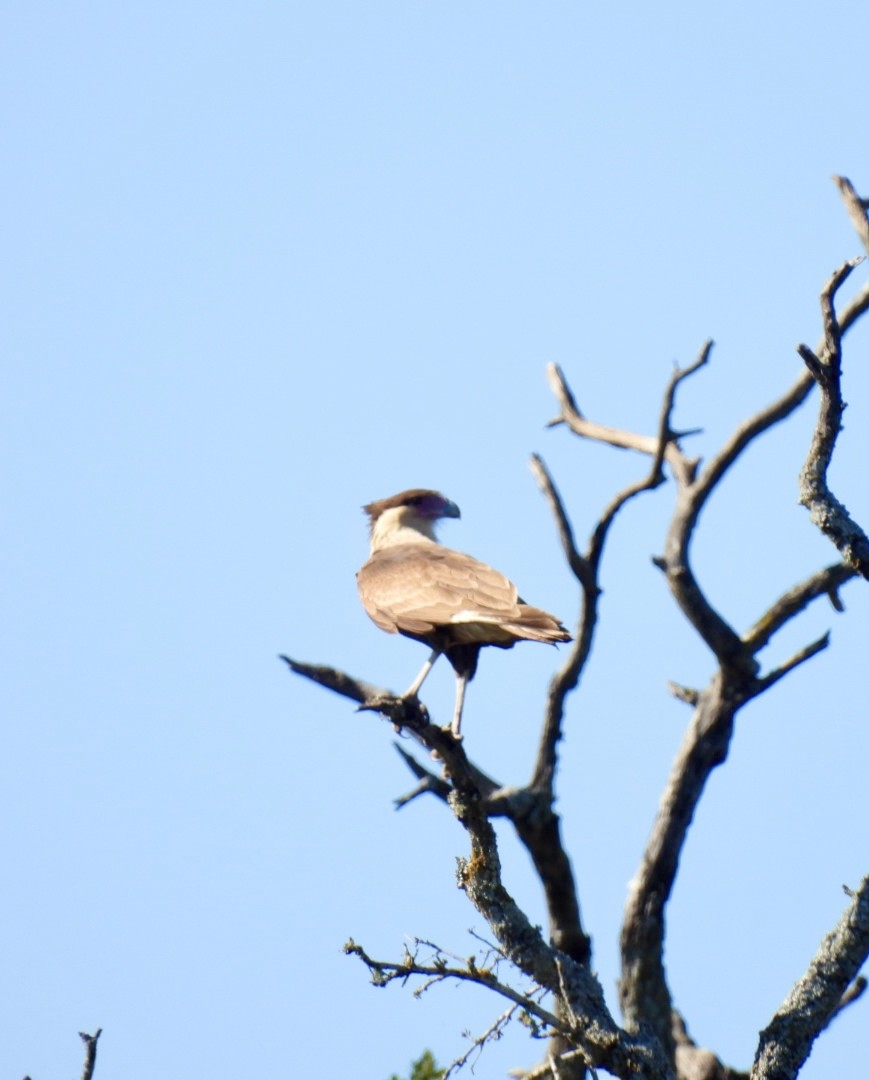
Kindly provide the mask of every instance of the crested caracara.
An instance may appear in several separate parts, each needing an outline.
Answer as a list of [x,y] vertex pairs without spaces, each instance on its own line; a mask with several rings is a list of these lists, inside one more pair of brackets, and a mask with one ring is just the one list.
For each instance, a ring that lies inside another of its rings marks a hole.
[[397,632],[428,645],[433,650],[404,697],[416,696],[439,655],[446,654],[457,676],[456,705],[451,727],[455,738],[459,739],[465,687],[475,674],[480,648],[487,645],[508,649],[521,640],[555,643],[572,640],[561,621],[541,609],[528,605],[518,596],[516,587],[501,573],[468,555],[439,545],[433,528],[440,517],[459,518],[459,507],[434,490],[412,489],[364,506],[370,522],[371,551],[369,559],[357,573],[358,588],[365,611],[380,628],[390,633]]

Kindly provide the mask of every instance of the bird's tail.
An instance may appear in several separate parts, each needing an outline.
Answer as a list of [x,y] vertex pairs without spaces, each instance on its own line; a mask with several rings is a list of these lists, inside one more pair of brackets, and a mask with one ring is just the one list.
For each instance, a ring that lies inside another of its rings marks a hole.
[[566,642],[572,640],[572,636],[558,619],[544,610],[525,604],[520,604],[520,618],[502,624],[504,629],[514,634],[519,638],[545,643]]

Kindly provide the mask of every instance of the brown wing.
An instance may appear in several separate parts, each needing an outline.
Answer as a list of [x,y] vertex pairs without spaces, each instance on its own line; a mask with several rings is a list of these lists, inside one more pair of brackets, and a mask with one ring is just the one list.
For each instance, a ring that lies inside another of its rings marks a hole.
[[435,544],[401,544],[376,551],[356,576],[364,608],[376,624],[389,632],[399,632],[426,640],[437,637],[444,642],[508,645],[521,638],[543,641],[569,641],[569,635],[554,617],[521,601],[512,582],[493,568],[465,554]]

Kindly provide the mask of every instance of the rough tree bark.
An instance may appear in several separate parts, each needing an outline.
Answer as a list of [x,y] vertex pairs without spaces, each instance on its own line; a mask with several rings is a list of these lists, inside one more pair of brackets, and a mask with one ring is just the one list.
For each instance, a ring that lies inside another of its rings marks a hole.
[[[841,918],[759,1037],[752,1070],[739,1073],[693,1042],[672,1002],[663,959],[666,911],[691,822],[712,771],[727,760],[738,711],[828,646],[828,636],[808,643],[781,665],[764,671],[757,654],[812,602],[825,597],[840,611],[839,589],[858,576],[869,577],[869,541],[825,484],[843,409],[839,384],[844,336],[869,308],[869,283],[836,313],[836,294],[857,263],[844,263],[820,293],[824,335],[816,349],[798,348],[806,369],[778,399],[743,422],[705,466],[685,454],[681,444],[688,433],[672,430],[671,419],[679,386],[710,362],[711,341],[690,366],[675,371],[665,389],[657,432],[648,436],[605,426],[584,417],[562,372],[552,365],[548,378],[560,411],[551,425],[562,425],[576,436],[634,451],[650,460],[649,468],[605,508],[584,551],[579,550],[565,505],[542,459],[532,458],[534,474],[551,507],[566,558],[583,600],[573,646],[549,688],[545,717],[529,778],[522,787],[505,787],[468,758],[463,744],[431,722],[422,702],[402,699],[330,667],[285,659],[293,671],[386,716],[439,760],[443,768],[437,772],[400,750],[419,783],[398,805],[427,792],[444,801],[467,832],[469,851],[459,868],[458,883],[487,924],[495,942],[495,954],[462,964],[424,940],[395,961],[376,960],[353,940],[344,948],[363,961],[378,985],[418,975],[424,986],[450,979],[476,982],[508,1001],[509,1007],[476,1042],[481,1047],[520,1011],[536,1031],[550,1036],[548,1055],[524,1080],[563,1080],[601,1071],[620,1077],[653,1077],[659,1080],[786,1080],[797,1075],[815,1039],[841,1010],[861,996],[867,982],[858,974],[869,953],[869,875],[853,893]],[[641,863],[630,886],[621,933],[620,1018],[611,1012],[591,965],[591,941],[582,922],[578,891],[555,811],[555,786],[566,705],[588,662],[598,620],[599,573],[610,530],[627,502],[668,482],[675,483],[675,504],[662,555],[655,560],[677,605],[715,658],[715,672],[705,688],[671,687],[693,712],[664,790]],[[788,418],[817,384],[820,388],[820,414],[801,478],[801,498],[815,523],[832,539],[842,557],[771,601],[748,632],[739,633],[711,603],[693,570],[689,551],[701,511],[726,474],[757,437]],[[492,819],[507,817],[533,861],[547,902],[548,935],[534,927],[504,887]],[[866,206],[845,178],[835,178],[862,241],[869,248]],[[518,970],[539,989],[532,993],[516,991],[509,977]]]

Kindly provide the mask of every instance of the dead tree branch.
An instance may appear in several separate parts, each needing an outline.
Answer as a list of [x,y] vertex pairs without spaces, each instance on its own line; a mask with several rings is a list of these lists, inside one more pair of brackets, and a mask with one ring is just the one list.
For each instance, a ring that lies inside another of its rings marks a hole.
[[833,179],[839,188],[847,211],[854,227],[868,255],[869,253],[869,216],[867,216],[867,200],[860,198],[853,185],[848,178],[841,176],[834,176]]
[[[740,425],[702,472],[684,457],[675,441],[662,457],[670,464],[677,484],[676,503],[662,558],[655,561],[664,572],[678,605],[717,658],[720,668],[705,691],[685,691],[681,696],[695,705],[695,714],[671,773],[641,865],[629,891],[622,934],[622,976],[619,995],[625,1022],[632,1031],[649,1024],[673,1060],[676,1051],[671,1024],[672,1006],[663,963],[664,916],[688,830],[711,771],[726,759],[738,709],[826,646],[826,637],[806,647],[782,665],[761,678],[756,654],[786,623],[820,595],[835,596],[837,588],[854,574],[846,568],[832,567],[819,572],[775,601],[749,634],[742,637],[710,603],[692,572],[689,547],[701,510],[728,470],[759,435],[788,416],[806,396],[812,384],[804,378],[776,401]],[[565,378],[559,371],[554,383],[567,425],[578,435],[655,456],[652,440],[591,422],[580,416]],[[688,373],[707,363],[712,343],[708,343]]]
[[84,1065],[81,1080],[92,1080],[96,1062],[97,1048],[98,1041],[103,1029],[97,1029],[93,1036],[84,1032],[79,1032],[80,1037],[84,1043],[86,1048]]
[[[590,962],[592,944],[582,928],[578,894],[572,869],[561,839],[559,821],[554,809],[554,779],[557,766],[557,746],[561,738],[566,699],[576,687],[590,655],[597,620],[600,593],[599,574],[607,536],[619,512],[637,495],[656,488],[665,481],[663,463],[666,458],[684,477],[692,477],[696,463],[685,458],[677,443],[681,436],[671,426],[677,388],[681,382],[707,363],[712,342],[706,344],[695,362],[684,369],[675,369],[664,392],[657,435],[653,440],[593,424],[588,429],[596,433],[606,430],[606,441],[649,452],[653,462],[649,473],[621,491],[605,509],[592,534],[586,554],[580,554],[564,504],[544,461],[537,455],[532,456],[532,470],[553,512],[566,559],[582,589],[582,604],[575,640],[565,663],[551,681],[534,770],[525,794],[532,797],[533,813],[514,816],[514,825],[534,862],[545,891],[553,942],[581,964]],[[579,415],[574,397],[559,367],[550,365],[549,379],[564,411],[565,422],[573,423]]]
[[589,656],[598,615],[598,601],[600,596],[599,571],[607,536],[619,512],[631,499],[664,483],[663,463],[666,458],[681,473],[692,473],[695,464],[684,457],[678,445],[679,435],[672,429],[671,422],[678,385],[707,362],[712,343],[708,341],[695,363],[684,369],[675,369],[666,388],[656,437],[649,438],[590,423],[579,416],[574,397],[560,368],[553,364],[548,369],[550,384],[563,409],[562,419],[574,430],[579,417],[582,436],[594,439],[602,432],[606,433],[605,442],[629,447],[652,456],[652,465],[648,475],[625,488],[608,505],[594,529],[587,552],[582,556],[577,549],[569,519],[554,481],[540,456],[532,455],[532,470],[554,516],[567,561],[582,589],[582,609],[573,647],[567,660],[550,685],[545,719],[531,785],[535,789],[552,788],[556,766],[556,745],[560,741],[566,698],[576,687]]
[[470,982],[490,989],[532,1015],[542,1024],[555,1030],[560,1029],[560,1022],[554,1014],[540,1005],[531,994],[524,994],[498,979],[490,968],[478,968],[473,962],[463,966],[448,964],[439,949],[431,963],[420,963],[410,951],[406,950],[404,959],[400,962],[381,961],[371,958],[362,946],[351,939],[342,947],[345,954],[358,956],[368,969],[374,986],[384,987],[397,980],[405,984],[412,976],[423,977],[426,981],[413,992],[418,997],[432,985],[444,981]]
[[402,758],[409,769],[419,780],[418,785],[410,792],[394,800],[396,809],[400,809],[421,794],[431,793],[446,803],[450,788],[449,783],[423,766],[400,745],[394,744],[396,750]]
[[869,876],[851,896],[851,902],[837,925],[824,939],[804,975],[796,983],[768,1026],[762,1030],[750,1080],[792,1080],[807,1059],[814,1041],[846,1004],[860,996],[866,981],[855,978],[869,955]]
[[[602,1070],[617,1076],[667,1080],[745,1080],[711,1053],[695,1045],[673,1004],[664,964],[666,913],[689,828],[712,771],[727,760],[738,710],[829,646],[828,633],[796,650],[787,660],[763,672],[759,656],[776,635],[813,602],[824,596],[841,612],[840,588],[860,572],[869,579],[869,541],[829,492],[825,478],[841,423],[841,345],[845,334],[869,308],[869,283],[836,315],[835,295],[855,264],[848,263],[835,273],[821,295],[825,336],[816,351],[800,346],[806,368],[787,391],[738,425],[704,467],[684,453],[673,419],[679,385],[710,362],[712,343],[707,342],[691,365],[674,371],[665,391],[655,435],[643,435],[593,422],[583,415],[561,369],[552,364],[548,377],[561,412],[554,421],[580,437],[649,456],[650,469],[616,495],[598,518],[585,551],[579,548],[566,506],[542,458],[534,455],[531,468],[551,509],[566,560],[580,588],[581,606],[574,644],[551,682],[534,765],[527,785],[506,788],[470,761],[451,733],[431,723],[425,706],[328,667],[283,658],[293,671],[356,702],[361,710],[381,712],[401,732],[411,736],[441,764],[441,776],[398,747],[418,785],[396,802],[400,807],[426,792],[446,802],[468,835],[469,855],[458,864],[458,883],[489,927],[497,953],[553,999],[552,1009],[543,1008],[535,995],[522,995],[485,965],[449,963],[438,949],[433,962],[423,964],[408,953],[400,963],[374,961],[352,941],[346,949],[364,960],[378,986],[418,975],[430,984],[452,978],[484,985],[514,1003],[469,1050],[481,1047],[520,1007],[553,1039],[547,1061],[527,1075],[554,1080]],[[579,684],[588,662],[599,616],[601,562],[611,527],[630,500],[665,483],[669,474],[675,485],[674,507],[658,565],[680,610],[713,655],[716,668],[704,689],[670,685],[674,694],[693,707],[692,716],[668,778],[642,859],[628,892],[621,936],[620,1025],[609,1010],[591,964],[591,943],[582,926],[578,892],[555,810],[555,784],[567,699]],[[694,573],[690,548],[702,510],[730,469],[762,434],[786,420],[818,382],[822,409],[804,473],[804,492],[814,520],[822,518],[846,560],[816,571],[771,601],[748,630],[741,634],[712,600]],[[857,974],[869,951],[869,878],[760,1038],[752,1080],[781,1080],[795,1075],[820,1031],[866,987]],[[545,894],[549,919],[549,939],[531,923],[504,886],[492,819],[505,816],[530,854]],[[869,217],[849,181],[837,179],[848,209],[869,251]]]
[[[285,655],[279,656],[293,672],[339,694],[359,703],[359,711],[377,712],[388,717],[396,731],[407,732],[444,764],[447,774],[453,776],[459,772],[478,792],[484,799],[501,790],[499,785],[469,761],[460,742],[456,741],[450,732],[430,722],[428,710],[417,698],[405,698],[351,676],[333,667],[302,662]],[[405,756],[406,763],[413,761],[409,754]],[[432,784],[433,791],[443,790]]]
[[[498,1017],[483,1033],[473,1038],[471,1046],[448,1066],[443,1075],[443,1080],[447,1080],[456,1071],[460,1069],[470,1061],[472,1057],[481,1055],[484,1048],[488,1043],[500,1039],[509,1024],[519,1012],[520,1008],[519,1004],[514,1004]],[[530,1019],[530,1014],[523,1012],[526,1022]]]
[[[79,1036],[85,1045],[85,1059],[81,1076],[81,1080],[92,1080],[95,1068],[98,1041],[102,1033],[102,1029],[99,1029],[92,1035],[83,1032],[79,1032]],[[30,1075],[23,1077],[23,1080],[31,1080]]]
[[588,1059],[595,1067],[606,1068],[616,1076],[627,1077],[635,1075],[665,1079],[674,1075],[671,1066],[654,1043],[619,1029],[608,1010],[599,982],[586,965],[577,962],[544,941],[538,929],[534,928],[503,885],[494,831],[475,791],[455,777],[455,790],[450,799],[453,812],[469,834],[471,857],[459,863],[458,882],[474,906],[485,918],[499,945],[514,965],[535,982],[554,994],[564,993],[569,1014],[578,1018],[570,1026],[568,1037],[572,1043],[585,1051]]
[[819,413],[807,458],[800,475],[800,501],[809,511],[812,522],[833,542],[846,564],[854,568],[865,578],[869,579],[869,538],[828,487],[827,474],[842,425],[842,418],[845,407],[841,391],[841,375],[842,363],[841,344],[842,332],[835,310],[836,293],[862,258],[843,264],[826,283],[820,295],[824,333],[823,347],[817,354],[805,345],[799,345],[798,351],[820,391]]
[[856,571],[837,562],[817,572],[801,583],[785,593],[765,612],[754,626],[743,635],[743,640],[754,654],[760,651],[786,623],[804,610],[814,600],[826,594],[836,611],[841,612],[843,608],[838,596],[838,588],[854,576]]
[[[524,975],[557,997],[566,993],[570,1016],[577,1018],[566,1027],[564,1017],[557,1020],[556,1029],[583,1051],[593,1066],[603,1068],[620,1077],[643,1077],[672,1080],[674,1071],[653,1042],[620,1029],[607,1008],[601,986],[589,968],[547,942],[503,886],[495,834],[489,818],[485,796],[477,785],[477,774],[468,761],[462,743],[456,741],[448,731],[430,723],[424,707],[412,701],[402,703],[402,709],[394,707],[395,697],[369,686],[373,697],[363,701],[363,707],[387,711],[391,721],[409,729],[420,742],[440,757],[452,789],[448,800],[452,810],[469,835],[470,857],[459,861],[458,883],[489,926],[502,952]],[[342,673],[286,659],[292,670],[357,701],[360,682]],[[380,965],[386,971],[395,973],[400,965]]]

